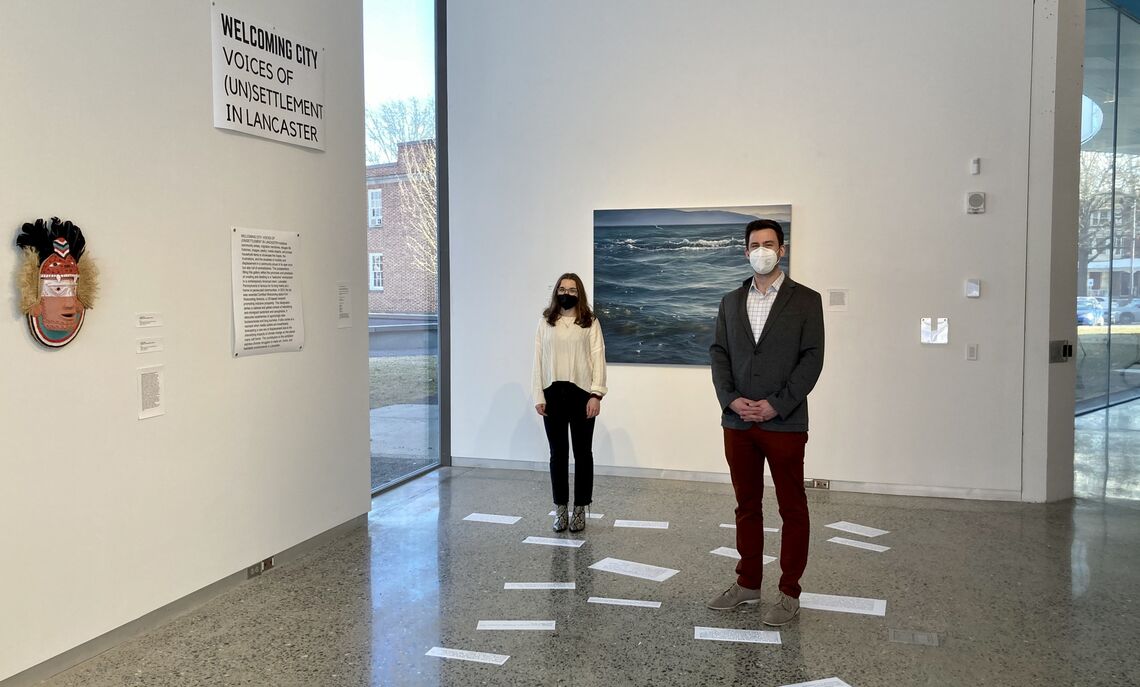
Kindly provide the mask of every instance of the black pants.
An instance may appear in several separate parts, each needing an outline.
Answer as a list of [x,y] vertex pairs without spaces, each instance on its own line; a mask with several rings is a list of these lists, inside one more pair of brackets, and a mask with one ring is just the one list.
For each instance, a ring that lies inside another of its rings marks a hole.
[[586,405],[590,397],[589,393],[570,382],[559,381],[544,390],[546,402],[546,415],[543,420],[550,447],[550,470],[554,504],[559,505],[568,505],[569,479],[568,475],[570,443],[567,430],[572,441],[575,463],[574,504],[581,506],[590,504],[592,500],[593,467],[592,448],[592,437],[596,418],[586,418]]

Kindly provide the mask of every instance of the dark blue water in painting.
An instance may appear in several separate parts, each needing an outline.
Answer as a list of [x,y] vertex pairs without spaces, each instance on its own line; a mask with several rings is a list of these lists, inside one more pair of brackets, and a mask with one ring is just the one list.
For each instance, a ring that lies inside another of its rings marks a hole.
[[[740,286],[753,272],[744,253],[743,224],[736,223],[703,225],[594,227],[594,304],[603,325],[608,362],[701,365],[709,365],[708,349],[712,341],[719,302],[725,293]],[[786,257],[781,266],[787,270]]]

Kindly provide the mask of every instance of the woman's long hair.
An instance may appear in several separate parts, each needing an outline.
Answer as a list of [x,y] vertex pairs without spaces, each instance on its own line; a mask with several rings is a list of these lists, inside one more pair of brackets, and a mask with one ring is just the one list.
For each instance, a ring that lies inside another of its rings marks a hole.
[[558,290],[563,280],[568,279],[573,280],[578,292],[578,302],[575,308],[575,323],[584,328],[589,328],[595,316],[590,308],[583,283],[579,276],[574,273],[564,273],[556,281],[553,288],[549,306],[543,312],[543,316],[549,325],[554,326],[561,315],[562,309],[558,302]]

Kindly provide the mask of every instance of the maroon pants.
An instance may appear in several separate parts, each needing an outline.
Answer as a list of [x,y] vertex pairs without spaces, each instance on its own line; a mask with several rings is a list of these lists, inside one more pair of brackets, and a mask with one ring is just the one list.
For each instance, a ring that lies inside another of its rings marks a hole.
[[746,430],[724,429],[725,452],[736,497],[737,548],[741,558],[736,568],[738,585],[751,589],[760,589],[762,578],[764,532],[763,527],[762,498],[764,487],[764,462],[766,458],[773,478],[782,523],[779,562],[782,573],[779,590],[791,598],[799,598],[801,591],[799,581],[807,565],[809,538],[809,519],[804,481],[804,449],[808,439],[807,432],[786,432],[768,431],[754,425]]

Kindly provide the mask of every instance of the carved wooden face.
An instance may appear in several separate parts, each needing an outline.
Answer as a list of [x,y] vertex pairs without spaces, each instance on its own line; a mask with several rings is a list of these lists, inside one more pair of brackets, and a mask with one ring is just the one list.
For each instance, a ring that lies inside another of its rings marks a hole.
[[41,266],[40,277],[40,300],[28,314],[28,323],[32,334],[42,344],[52,347],[62,347],[73,339],[82,325],[85,309],[77,297],[79,274],[78,266],[74,258],[66,253],[66,243],[64,249],[48,257]]
[[42,313],[41,320],[44,327],[50,330],[73,333],[77,328],[83,313],[83,307],[73,295],[63,297],[46,297],[42,299]]

